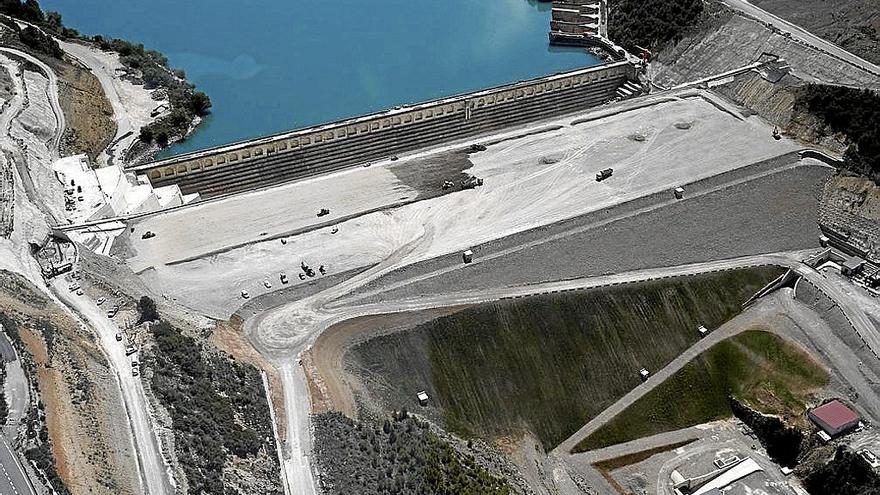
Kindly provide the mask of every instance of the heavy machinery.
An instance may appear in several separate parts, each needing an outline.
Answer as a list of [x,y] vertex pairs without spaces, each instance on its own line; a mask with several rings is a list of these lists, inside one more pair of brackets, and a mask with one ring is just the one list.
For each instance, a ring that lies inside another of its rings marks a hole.
[[600,172],[596,174],[596,182],[600,182],[612,176],[613,172],[613,168],[607,168],[600,171]]
[[322,217],[330,214],[330,210],[325,208],[320,209],[320,210],[317,215],[318,217]]
[[156,234],[151,231],[147,231],[142,235],[142,239],[149,239],[153,237],[155,237]]
[[464,179],[461,180],[460,185],[462,189],[472,189],[483,185],[483,179],[471,175],[467,175]]

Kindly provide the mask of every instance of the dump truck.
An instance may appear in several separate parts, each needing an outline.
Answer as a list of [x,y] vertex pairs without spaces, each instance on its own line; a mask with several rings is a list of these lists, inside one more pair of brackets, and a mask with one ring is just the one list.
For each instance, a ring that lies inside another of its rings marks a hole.
[[596,174],[596,182],[600,182],[612,176],[613,172],[613,168],[607,168],[600,171],[600,172]]

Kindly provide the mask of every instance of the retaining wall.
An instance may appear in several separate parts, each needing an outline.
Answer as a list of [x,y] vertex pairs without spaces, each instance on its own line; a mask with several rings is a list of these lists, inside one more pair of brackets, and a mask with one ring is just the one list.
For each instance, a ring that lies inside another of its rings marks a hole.
[[531,80],[332,123],[179,156],[135,167],[130,170],[147,176],[155,187],[177,184],[185,194],[198,192],[204,197],[239,192],[337,170],[440,144],[574,112],[604,103],[614,98],[618,87],[628,80],[636,80],[635,65],[622,61]]

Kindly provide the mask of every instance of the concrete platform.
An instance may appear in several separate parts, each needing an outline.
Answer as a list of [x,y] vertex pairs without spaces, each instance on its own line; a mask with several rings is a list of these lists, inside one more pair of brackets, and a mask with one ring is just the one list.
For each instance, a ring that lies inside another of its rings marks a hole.
[[[248,290],[252,295],[266,292],[262,281],[270,279],[275,289],[280,271],[285,269],[293,284],[300,282],[296,275],[300,261],[325,265],[332,274],[385,261],[390,269],[466,248],[470,246],[672,188],[796,150],[796,142],[771,139],[772,128],[756,117],[745,117],[712,94],[681,93],[640,99],[597,112],[541,124],[562,126],[555,130],[501,142],[471,156],[474,166],[469,172],[485,179],[485,186],[364,215],[340,223],[337,235],[325,228],[293,236],[284,246],[276,239],[263,242],[259,239],[315,225],[333,217],[381,208],[413,194],[380,164],[169,212],[140,221],[130,243],[134,255],[128,261],[137,272],[153,267],[143,275],[148,283],[193,308],[219,318],[230,315],[241,302],[239,291]],[[594,181],[597,170],[614,167],[614,176],[602,182]],[[155,231],[155,238],[141,241],[138,231]],[[322,206],[331,209],[330,217],[316,218],[316,213]]]

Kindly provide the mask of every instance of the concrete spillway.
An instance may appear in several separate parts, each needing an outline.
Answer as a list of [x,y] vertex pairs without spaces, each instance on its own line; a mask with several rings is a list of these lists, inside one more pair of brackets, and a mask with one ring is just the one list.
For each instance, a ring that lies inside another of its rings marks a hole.
[[235,193],[334,171],[445,143],[475,137],[503,129],[575,112],[604,103],[614,98],[622,84],[636,79],[636,69],[631,63],[623,61],[531,80],[406,107],[184,155],[139,166],[131,170],[146,175],[154,186],[177,184],[185,194],[198,192],[204,197]]

